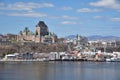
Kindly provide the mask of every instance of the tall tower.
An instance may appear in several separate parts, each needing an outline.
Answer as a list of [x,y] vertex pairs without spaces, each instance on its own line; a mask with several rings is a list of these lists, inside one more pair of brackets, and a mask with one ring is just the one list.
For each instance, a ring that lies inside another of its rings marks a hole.
[[36,29],[36,36],[39,36],[40,38],[40,28],[37,24]]
[[79,35],[77,33],[77,45],[80,45],[81,39]]
[[43,36],[48,35],[49,32],[48,29],[47,25],[43,22],[45,21],[39,21],[39,22],[36,26],[36,35],[39,36]]

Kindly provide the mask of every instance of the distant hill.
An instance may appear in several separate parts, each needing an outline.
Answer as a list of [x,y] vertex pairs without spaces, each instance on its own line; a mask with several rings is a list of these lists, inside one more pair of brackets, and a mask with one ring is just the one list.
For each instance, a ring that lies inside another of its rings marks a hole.
[[70,36],[66,36],[65,39],[72,39],[76,38],[76,35],[68,35]]
[[89,36],[87,37],[89,41],[90,40],[120,40],[120,37],[114,36],[105,36],[95,35],[93,36]]
[[[106,36],[96,35],[92,35],[94,36],[89,36],[87,37],[89,41],[90,40],[120,40],[120,37],[114,36]],[[76,35],[68,35],[70,36],[66,36],[65,39],[72,39],[76,38]]]

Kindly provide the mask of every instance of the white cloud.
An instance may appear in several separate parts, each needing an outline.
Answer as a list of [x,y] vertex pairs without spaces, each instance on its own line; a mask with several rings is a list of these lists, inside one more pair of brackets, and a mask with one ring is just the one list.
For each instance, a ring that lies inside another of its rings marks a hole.
[[60,23],[65,25],[69,24],[72,25],[73,24],[77,24],[77,22],[71,21],[64,21]]
[[30,2],[26,3],[22,2],[17,2],[13,4],[6,4],[6,5],[2,3],[0,3],[0,7],[1,5],[0,9],[5,10],[25,10],[29,11],[35,8],[39,8],[48,7],[54,7],[54,5],[50,3],[40,3],[42,4]]
[[68,6],[67,7],[63,7],[60,9],[65,10],[72,10],[73,8]]
[[95,16],[92,18],[97,19],[99,19],[103,17],[101,16]]
[[46,17],[47,15],[42,13],[30,12],[24,12],[20,13],[15,12],[11,13],[7,13],[6,15],[11,16],[16,16],[29,17]]
[[75,17],[64,15],[61,17],[64,19],[74,20],[78,20],[78,17]]
[[116,0],[101,0],[97,2],[91,2],[90,5],[98,7],[105,7],[115,9],[120,9],[120,3]]
[[81,8],[83,9],[78,9],[77,12],[99,12],[103,10],[97,9],[93,9],[85,8]]
[[117,18],[112,18],[109,20],[114,21],[120,21],[120,18],[115,17]]

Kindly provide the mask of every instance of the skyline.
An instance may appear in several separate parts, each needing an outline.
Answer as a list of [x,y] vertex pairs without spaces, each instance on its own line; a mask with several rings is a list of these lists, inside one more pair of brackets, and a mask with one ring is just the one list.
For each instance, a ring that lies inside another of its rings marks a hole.
[[28,28],[32,31],[35,31],[35,27],[39,21],[44,21],[45,23],[48,27],[50,32],[53,32],[59,36],[57,37],[64,37],[70,35],[74,35],[79,34],[83,36],[101,35],[102,36],[116,36],[120,37],[120,14],[120,1],[118,0],[87,0],[81,1],[77,0],[73,1],[67,0],[63,1],[63,0],[58,1],[52,0],[22,0],[19,2],[12,0],[1,0],[0,3],[0,33],[3,34],[10,33],[17,34],[26,27],[30,27]]

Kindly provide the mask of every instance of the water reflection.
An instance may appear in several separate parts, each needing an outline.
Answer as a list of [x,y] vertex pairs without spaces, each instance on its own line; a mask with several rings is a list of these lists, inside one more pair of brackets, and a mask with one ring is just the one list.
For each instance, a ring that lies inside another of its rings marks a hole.
[[18,62],[14,63],[0,63],[0,80],[108,80],[120,80],[119,73],[120,75],[120,63],[107,63],[103,62],[98,63],[90,62]]

